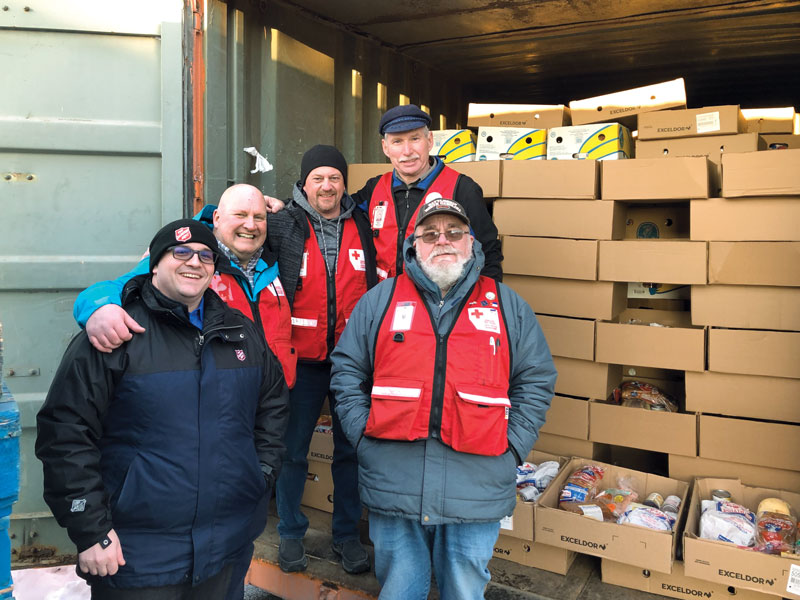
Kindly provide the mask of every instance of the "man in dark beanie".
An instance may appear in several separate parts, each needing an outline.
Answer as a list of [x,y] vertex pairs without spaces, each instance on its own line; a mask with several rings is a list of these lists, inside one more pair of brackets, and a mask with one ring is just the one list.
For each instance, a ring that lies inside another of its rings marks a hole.
[[150,243],[149,272],[130,279],[122,291],[121,306],[147,330],[108,353],[96,351],[83,330],[72,340],[57,371],[44,405],[37,416],[36,454],[44,466],[44,499],[78,548],[78,573],[91,585],[93,600],[126,600],[132,598],[177,598],[195,600],[224,597],[231,587],[240,588],[245,575],[240,563],[249,562],[253,540],[263,531],[274,479],[280,468],[289,393],[280,366],[253,322],[228,306],[209,288],[220,253],[214,234],[199,221],[182,219],[163,226]]
[[331,408],[334,446],[332,472],[334,486],[332,527],[333,549],[348,573],[360,573],[370,569],[369,555],[360,543],[358,525],[362,511],[357,488],[357,464],[355,451],[345,437],[334,410],[336,399],[330,388],[330,355],[354,307],[362,295],[377,283],[375,258],[370,227],[365,215],[346,193],[347,162],[334,146],[318,145],[305,152],[301,162],[301,175],[284,210],[268,215],[267,243],[278,256],[286,295],[292,307],[292,342],[298,353],[297,383],[290,393],[290,415],[285,440],[287,450],[276,490],[280,534],[279,565],[286,572],[305,570],[308,561],[302,540],[310,523],[300,507],[308,470],[307,456],[312,435],[326,397]]

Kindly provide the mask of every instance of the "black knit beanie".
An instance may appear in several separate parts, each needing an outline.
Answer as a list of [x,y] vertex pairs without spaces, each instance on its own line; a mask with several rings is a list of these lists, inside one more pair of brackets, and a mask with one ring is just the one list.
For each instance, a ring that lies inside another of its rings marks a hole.
[[220,253],[217,241],[210,228],[201,222],[191,219],[180,219],[167,224],[156,233],[149,246],[149,270],[152,274],[154,267],[168,250],[176,246],[192,242],[204,244],[215,253]]
[[315,145],[302,156],[301,166],[300,181],[301,187],[305,185],[309,173],[316,168],[325,166],[334,168],[340,171],[342,175],[345,187],[347,186],[347,163],[344,157],[338,149],[333,146],[327,145]]

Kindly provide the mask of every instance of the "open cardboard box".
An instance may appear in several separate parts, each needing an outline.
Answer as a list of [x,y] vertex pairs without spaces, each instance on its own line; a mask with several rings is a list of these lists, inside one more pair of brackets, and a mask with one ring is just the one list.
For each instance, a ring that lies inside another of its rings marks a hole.
[[[511,537],[532,542],[534,539],[534,507],[537,501],[532,501],[528,502],[523,500],[517,494],[517,501],[513,514],[501,519],[500,524],[500,535]],[[533,450],[525,460],[538,466],[542,463],[548,461],[554,461],[559,463],[559,471],[569,462],[568,458],[544,452]]]
[[493,219],[501,235],[534,236],[591,240],[604,239],[621,239],[625,229],[625,209],[620,203],[592,200],[539,200],[508,198],[504,197],[494,202]]
[[537,318],[547,341],[552,355],[590,361],[594,360],[595,330],[596,321],[576,318],[539,314]]
[[678,522],[679,526],[685,510],[684,505],[690,487],[684,482],[581,458],[573,458],[540,498],[535,510],[535,537],[538,542],[665,573],[671,572],[678,539],[676,532],[657,531],[635,526],[597,521],[588,517],[560,509],[558,505],[561,490],[567,478],[580,467],[593,462],[602,466],[606,469],[601,487],[616,487],[618,477],[622,475],[632,478],[634,487],[642,499],[652,492],[657,492],[664,497],[674,494],[682,499]]
[[670,203],[642,204],[638,203],[624,204],[626,208],[626,223],[624,239],[628,240],[637,239],[678,239],[689,240],[690,222],[689,202],[678,203],[672,202]]
[[737,600],[774,600],[774,596],[740,588],[730,585],[711,582],[685,576],[683,562],[676,560],[673,565],[673,570],[670,575],[636,567],[620,562],[602,559],[601,564],[602,582],[605,583],[679,599],[692,598],[703,598],[707,600],[715,600],[728,599],[735,596]]
[[[626,309],[612,322],[597,322],[595,357],[597,361],[615,364],[626,364],[667,369],[695,371],[703,371],[705,367],[705,331],[703,327],[692,326],[689,312],[640,309]],[[636,320],[646,324],[629,324],[628,320]],[[663,326],[648,326],[649,323],[657,323]]]
[[774,489],[745,486],[737,479],[698,478],[694,482],[684,536],[684,569],[687,576],[788,598],[800,598],[800,555],[783,556],[766,554],[740,548],[730,543],[700,538],[698,534],[702,500],[711,498],[711,490],[724,489],[731,493],[733,501],[755,511],[760,501],[769,497],[780,497],[796,509],[800,506],[800,494]]
[[[502,241],[504,273],[545,277],[588,280],[595,281],[597,277],[598,242],[594,240],[582,240],[541,237],[527,237],[504,235]],[[705,277],[705,265],[703,265],[703,274]]]
[[589,319],[611,319],[625,309],[627,302],[627,285],[620,283],[551,278],[515,275],[506,275],[503,282],[516,291],[533,309],[537,313]]
[[606,241],[599,242],[598,279],[603,281],[664,283],[675,284],[705,284],[707,279],[707,247],[705,242],[663,239],[651,240],[638,239],[636,240]]
[[713,327],[709,329],[708,344],[708,371],[780,377],[800,379],[800,332],[739,329],[726,329]]
[[637,159],[630,161],[604,161],[602,165],[602,174],[601,197],[605,200],[624,200],[630,202],[640,201],[644,202],[682,200],[697,198],[707,198],[711,189],[711,164],[706,157],[676,157],[670,158]]
[[759,487],[769,487],[779,481],[783,488],[800,494],[800,472],[757,465],[751,465],[725,460],[719,460],[702,457],[691,457],[670,454],[668,458],[669,477],[691,483],[697,477],[739,478],[744,484]]
[[591,200],[599,197],[599,168],[596,160],[585,160],[583,161],[502,161],[502,195],[506,198],[525,198],[548,199]]

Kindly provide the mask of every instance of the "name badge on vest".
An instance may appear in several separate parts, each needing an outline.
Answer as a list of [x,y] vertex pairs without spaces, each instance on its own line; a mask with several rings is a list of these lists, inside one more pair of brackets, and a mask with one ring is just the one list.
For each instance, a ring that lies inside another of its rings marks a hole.
[[300,277],[305,278],[307,275],[307,269],[308,253],[307,251],[303,253],[301,267],[299,275]]
[[365,258],[363,250],[355,248],[348,251],[348,256],[351,264],[356,271],[366,271],[365,262]]
[[498,313],[497,309],[491,308],[472,308],[468,310],[469,321],[479,330],[494,333],[500,333],[500,326]]
[[372,229],[382,229],[385,219],[386,215],[387,207],[386,205],[381,204],[374,207],[373,212]]
[[284,287],[283,289],[282,284],[279,279],[275,278],[272,283],[268,288],[275,296],[280,297],[285,296]]
[[416,303],[412,301],[400,302],[396,304],[390,331],[407,331],[411,329]]

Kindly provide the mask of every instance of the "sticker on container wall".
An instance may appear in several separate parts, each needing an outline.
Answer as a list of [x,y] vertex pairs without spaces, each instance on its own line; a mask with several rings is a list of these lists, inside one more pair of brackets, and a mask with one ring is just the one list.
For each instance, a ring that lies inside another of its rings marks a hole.
[[697,114],[696,119],[696,129],[698,134],[716,132],[720,130],[720,123],[719,112],[714,112]]

